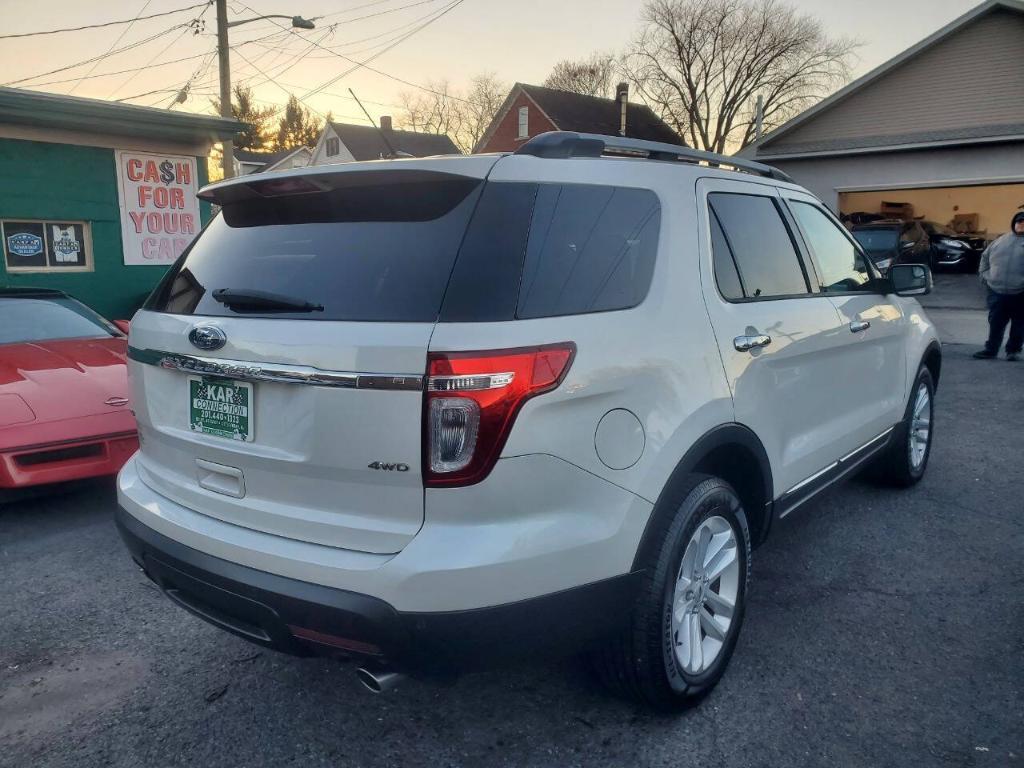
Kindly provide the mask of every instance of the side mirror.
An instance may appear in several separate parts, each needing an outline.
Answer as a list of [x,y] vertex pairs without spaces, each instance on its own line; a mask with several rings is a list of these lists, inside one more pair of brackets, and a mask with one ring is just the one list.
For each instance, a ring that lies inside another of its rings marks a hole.
[[114,320],[113,323],[119,330],[127,336],[129,333],[130,321],[121,319],[122,320]]
[[930,294],[933,284],[932,272],[928,266],[920,264],[895,264],[890,267],[887,277],[890,283],[892,292],[900,296],[914,296]]

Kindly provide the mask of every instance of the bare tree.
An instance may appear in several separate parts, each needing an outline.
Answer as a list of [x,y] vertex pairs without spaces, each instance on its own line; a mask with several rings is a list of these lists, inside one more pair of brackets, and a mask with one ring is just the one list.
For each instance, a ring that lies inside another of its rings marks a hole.
[[412,93],[404,92],[400,94],[403,112],[398,118],[398,123],[405,129],[423,133],[433,133],[451,136],[458,124],[456,95],[452,91],[450,84],[445,80],[428,82],[426,91]]
[[591,96],[612,97],[616,70],[614,54],[595,52],[585,59],[577,60],[568,59],[557,62],[543,83],[545,87]]
[[622,59],[623,68],[641,96],[694,147],[717,152],[742,148],[754,140],[756,96],[763,97],[764,129],[774,128],[848,80],[850,63],[859,44],[850,38],[828,36],[816,19],[777,0],[648,0],[642,11],[641,27]]
[[491,73],[483,73],[472,78],[469,89],[463,93],[453,89],[447,81],[429,82],[427,91],[401,94],[402,112],[398,117],[398,125],[409,130],[448,135],[462,152],[470,153],[479,141],[505,98],[506,87]]
[[464,152],[472,152],[479,143],[507,96],[508,88],[493,72],[484,72],[472,78],[469,90],[465,95],[465,100],[462,105],[462,123],[457,143]]

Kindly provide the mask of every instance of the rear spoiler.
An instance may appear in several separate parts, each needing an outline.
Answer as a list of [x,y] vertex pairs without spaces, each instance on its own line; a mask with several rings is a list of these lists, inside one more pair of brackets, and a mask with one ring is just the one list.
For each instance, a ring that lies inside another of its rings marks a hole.
[[344,163],[254,174],[223,180],[203,187],[198,194],[199,199],[222,206],[246,200],[317,194],[347,188],[385,184],[413,183],[421,181],[464,180],[468,177],[483,180],[500,156],[473,156],[469,157],[421,158],[406,160],[389,160],[360,163]]

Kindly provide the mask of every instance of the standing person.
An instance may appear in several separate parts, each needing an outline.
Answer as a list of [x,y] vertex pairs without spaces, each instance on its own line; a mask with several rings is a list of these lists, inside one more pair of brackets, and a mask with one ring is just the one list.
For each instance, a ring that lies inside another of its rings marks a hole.
[[991,242],[982,255],[979,268],[979,276],[987,287],[990,331],[984,349],[974,354],[975,359],[994,359],[998,354],[1007,324],[1011,326],[1006,345],[1006,360],[1015,361],[1020,359],[1024,338],[1024,211],[1013,215],[1010,231]]

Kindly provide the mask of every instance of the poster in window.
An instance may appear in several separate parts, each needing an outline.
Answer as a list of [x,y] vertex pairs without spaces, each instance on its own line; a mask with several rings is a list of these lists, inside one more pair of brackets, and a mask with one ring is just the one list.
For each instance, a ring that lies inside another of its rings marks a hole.
[[79,223],[53,222],[45,223],[48,251],[48,265],[55,268],[82,267],[86,266],[85,234],[83,225]]
[[7,268],[36,268],[45,267],[47,263],[46,259],[44,227],[43,223],[37,222],[3,221],[4,248],[6,257]]

